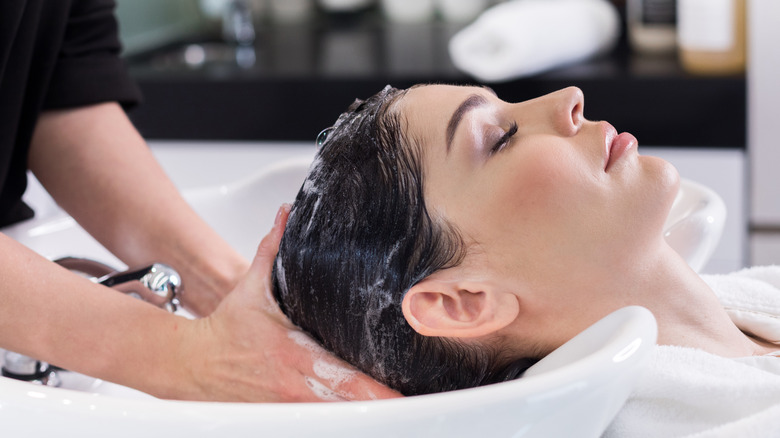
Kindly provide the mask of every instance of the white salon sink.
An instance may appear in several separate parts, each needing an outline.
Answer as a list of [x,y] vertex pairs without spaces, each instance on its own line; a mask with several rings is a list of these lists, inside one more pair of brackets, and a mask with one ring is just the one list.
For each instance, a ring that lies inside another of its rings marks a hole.
[[[534,366],[523,379],[491,386],[397,400],[322,404],[242,404],[162,401],[133,390],[75,375],[69,389],[44,387],[0,377],[0,423],[13,436],[69,433],[87,436],[133,436],[165,433],[177,436],[213,436],[219,433],[235,436],[313,436],[322,437],[367,436],[488,436],[495,437],[599,436],[626,399],[655,341],[656,325],[652,316],[645,308],[629,307],[610,315]],[[289,157],[275,156],[250,175],[229,183],[218,183],[210,187],[184,190],[187,198],[201,215],[247,258],[251,258],[262,236],[269,230],[279,204],[292,201],[303,180],[312,157],[309,151]],[[703,266],[716,246],[725,220],[725,208],[719,197],[705,187],[685,180],[667,224],[667,239],[696,270]],[[47,257],[78,256],[95,259],[119,267],[124,266],[53,205],[38,206],[38,218],[1,230]],[[198,164],[189,162],[194,154],[182,147],[180,156],[175,152],[165,157],[188,163],[186,169],[198,169]],[[220,152],[219,159],[227,163],[240,161],[242,157]],[[199,165],[206,168],[217,165],[211,157]]]
[[402,437],[555,437],[559,436],[598,437],[623,405],[649,356],[656,339],[656,323],[650,312],[642,307],[626,307],[609,315],[564,345],[528,370],[527,377],[504,383],[457,391],[398,399],[357,402],[281,404],[254,404],[169,401],[125,395],[109,395],[40,386],[0,377],[0,423],[9,436],[33,436],[60,435],[88,437],[137,437],[151,434],[155,436],[208,437],[221,435],[235,437],[282,437],[355,438],[369,436],[381,438]]
[[704,185],[682,178],[680,188],[664,227],[666,242],[681,255],[696,272],[700,272],[707,263],[717,247],[723,232],[727,214],[725,203],[719,195]]

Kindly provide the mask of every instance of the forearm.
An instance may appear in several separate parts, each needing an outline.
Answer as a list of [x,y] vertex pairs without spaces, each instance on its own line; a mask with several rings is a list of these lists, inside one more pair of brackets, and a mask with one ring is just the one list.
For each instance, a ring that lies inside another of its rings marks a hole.
[[151,262],[162,262],[172,266],[183,276],[185,293],[197,290],[199,303],[189,302],[200,313],[207,313],[214,308],[223,294],[230,290],[249,265],[193,212],[155,160],[145,143],[117,104],[103,104],[79,109],[44,113],[38,122],[30,151],[30,167],[56,201],[99,241],[128,265],[136,265]]
[[185,338],[195,322],[174,315],[73,274],[40,256],[4,235],[0,234],[0,340],[0,346],[75,371],[135,388],[159,396],[180,398],[194,396],[193,384],[186,371],[190,361]]
[[[271,267],[275,258],[288,209],[278,215],[274,230],[261,242],[252,267],[214,313],[206,318],[191,320],[179,317],[91,282],[65,270],[0,233],[0,346],[73,370],[144,391],[158,397],[195,400],[246,401],[295,401],[308,402],[321,400],[321,391],[313,391],[312,387],[331,388],[337,396],[353,399],[370,399],[397,395],[333,357],[289,323],[270,297]],[[338,378],[329,379],[316,371],[317,366],[337,370]]]

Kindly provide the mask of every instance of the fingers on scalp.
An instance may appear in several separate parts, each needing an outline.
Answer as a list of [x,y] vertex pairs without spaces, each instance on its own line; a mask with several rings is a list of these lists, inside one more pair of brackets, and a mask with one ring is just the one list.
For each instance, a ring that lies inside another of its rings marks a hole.
[[256,257],[269,258],[274,258],[278,251],[289,214],[291,206],[288,204],[283,204],[277,212],[273,226],[270,232],[264,236],[257,248]]

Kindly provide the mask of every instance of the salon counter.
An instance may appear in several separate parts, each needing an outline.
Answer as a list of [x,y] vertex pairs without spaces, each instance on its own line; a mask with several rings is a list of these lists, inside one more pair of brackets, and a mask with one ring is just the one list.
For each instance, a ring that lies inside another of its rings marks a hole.
[[[419,82],[474,83],[451,65],[446,49],[447,40],[457,30],[444,25],[379,25],[360,22],[326,26],[288,26],[260,29],[251,67],[241,68],[231,59],[227,61],[211,53],[209,44],[194,47],[189,55],[206,55],[207,59],[200,65],[188,65],[182,61],[186,43],[127,58],[130,70],[144,94],[145,103],[130,113],[131,117],[145,138],[187,140],[233,140],[310,141],[357,97],[367,97],[388,84],[402,88]],[[489,85],[506,101],[520,101],[571,85],[582,88],[586,97],[585,113],[588,118],[609,120],[618,130],[633,132],[643,145],[744,149],[746,142],[746,84],[744,76],[728,77],[696,77],[683,72],[675,56],[646,57],[634,55],[623,41],[610,55],[527,78]]]

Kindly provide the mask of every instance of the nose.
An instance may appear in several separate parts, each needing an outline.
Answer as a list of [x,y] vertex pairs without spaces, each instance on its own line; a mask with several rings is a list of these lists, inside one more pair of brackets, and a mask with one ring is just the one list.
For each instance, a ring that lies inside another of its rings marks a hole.
[[573,136],[577,134],[585,121],[584,116],[584,94],[578,87],[569,87],[552,93],[547,96],[551,105],[551,115],[554,128],[558,133],[564,136]]

